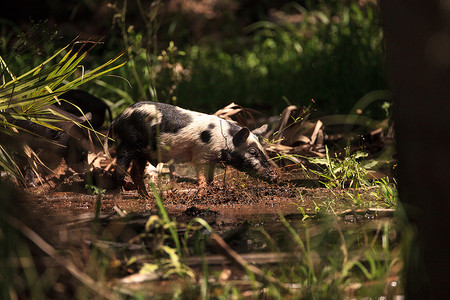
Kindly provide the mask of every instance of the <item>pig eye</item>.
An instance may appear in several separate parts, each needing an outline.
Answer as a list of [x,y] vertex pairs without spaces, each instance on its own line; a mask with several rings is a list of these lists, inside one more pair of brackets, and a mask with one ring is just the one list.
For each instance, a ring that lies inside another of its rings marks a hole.
[[250,155],[255,156],[257,156],[257,152],[258,153],[256,149],[255,148],[251,148],[248,150]]

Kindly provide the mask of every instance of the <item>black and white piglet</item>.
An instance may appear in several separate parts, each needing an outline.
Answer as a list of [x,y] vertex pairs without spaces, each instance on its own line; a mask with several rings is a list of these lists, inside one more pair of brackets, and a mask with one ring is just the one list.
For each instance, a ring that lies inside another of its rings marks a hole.
[[249,129],[212,115],[205,114],[162,103],[146,102],[139,102],[124,110],[111,124],[110,133],[117,141],[116,156],[119,185],[122,181],[125,173],[132,162],[131,176],[140,193],[146,194],[143,178],[144,169],[147,161],[156,166],[158,162],[167,162],[171,160],[175,162],[192,162],[196,168],[200,185],[204,185],[205,179],[209,182],[213,180],[215,165],[220,162],[231,166],[252,176],[269,181],[274,180],[275,176],[267,155],[257,138]]

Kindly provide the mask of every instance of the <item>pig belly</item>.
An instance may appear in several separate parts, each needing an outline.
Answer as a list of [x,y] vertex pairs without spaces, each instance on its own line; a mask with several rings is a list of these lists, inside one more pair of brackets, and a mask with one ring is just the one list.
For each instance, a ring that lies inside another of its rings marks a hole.
[[190,144],[183,143],[178,144],[180,145],[174,146],[161,145],[160,149],[160,153],[161,157],[158,157],[158,151],[147,152],[148,160],[153,163],[157,163],[161,162],[166,163],[172,160],[177,163],[192,162],[193,158],[193,148]]

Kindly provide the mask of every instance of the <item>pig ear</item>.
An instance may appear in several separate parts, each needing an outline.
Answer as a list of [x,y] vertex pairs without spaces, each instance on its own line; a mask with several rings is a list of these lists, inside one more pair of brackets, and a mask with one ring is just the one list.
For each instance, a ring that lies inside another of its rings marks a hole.
[[233,145],[236,147],[238,147],[246,141],[250,133],[249,129],[245,127],[243,128],[233,136]]
[[89,112],[87,113],[82,117],[80,118],[82,118],[86,121],[91,121],[92,119],[92,114],[93,113]]
[[265,124],[260,127],[253,130],[252,129],[252,133],[258,136],[260,136],[266,132],[268,128],[268,124]]

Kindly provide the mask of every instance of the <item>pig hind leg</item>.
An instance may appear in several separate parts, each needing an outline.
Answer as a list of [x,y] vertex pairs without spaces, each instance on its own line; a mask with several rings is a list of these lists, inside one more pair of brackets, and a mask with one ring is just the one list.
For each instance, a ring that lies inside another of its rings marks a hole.
[[150,196],[148,194],[145,186],[143,176],[144,178],[144,173],[147,162],[146,158],[142,156],[137,156],[133,161],[132,167],[131,170],[131,177],[138,190],[139,194],[145,197],[146,197]]

